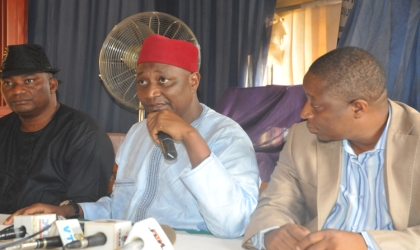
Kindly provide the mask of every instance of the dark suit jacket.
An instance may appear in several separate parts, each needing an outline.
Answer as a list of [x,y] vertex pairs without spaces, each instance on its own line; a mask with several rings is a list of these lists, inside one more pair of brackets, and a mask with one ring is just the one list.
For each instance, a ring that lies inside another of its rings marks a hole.
[[[271,180],[266,190],[262,193],[257,207],[245,232],[244,247],[250,247],[250,238],[262,230],[275,226],[281,226],[287,223],[294,223],[303,225],[313,232],[321,229],[337,200],[340,185],[341,165],[342,141],[323,143],[318,142],[316,136],[308,131],[305,121],[293,126],[290,130],[286,144],[280,155],[280,159],[272,175]],[[392,219],[395,230],[389,231],[384,230],[368,231],[382,249],[420,249],[420,113],[405,104],[390,101],[392,116],[388,131],[385,154],[384,179],[389,212]]]

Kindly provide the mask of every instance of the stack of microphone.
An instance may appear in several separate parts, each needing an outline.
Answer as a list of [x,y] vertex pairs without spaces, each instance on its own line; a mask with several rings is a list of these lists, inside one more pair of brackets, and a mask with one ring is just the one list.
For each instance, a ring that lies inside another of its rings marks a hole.
[[[87,221],[81,223],[76,219],[54,221],[52,226],[48,231],[42,235],[37,235],[35,239],[31,239],[23,242],[6,247],[0,245],[0,249],[10,250],[15,249],[47,249],[64,247],[67,249],[93,248],[107,250],[129,250],[133,249],[158,250],[173,250],[173,244],[176,238],[175,230],[165,225],[159,225],[157,221],[153,218],[149,218],[132,225],[131,221],[102,219],[104,220]],[[14,227],[5,229],[0,232],[0,240],[17,239],[31,234],[39,228],[39,224],[42,219],[34,220],[33,216],[16,216]],[[39,218],[45,215],[35,215]]]

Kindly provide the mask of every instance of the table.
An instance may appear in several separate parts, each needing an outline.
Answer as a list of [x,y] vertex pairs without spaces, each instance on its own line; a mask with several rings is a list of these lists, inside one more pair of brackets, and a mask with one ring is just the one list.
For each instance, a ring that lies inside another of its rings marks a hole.
[[[243,238],[229,239],[225,239],[217,238],[211,235],[201,234],[191,234],[184,231],[176,231],[176,240],[173,245],[175,250],[215,250],[213,249],[222,250],[239,250],[243,249],[241,246]],[[8,215],[0,214],[0,230],[6,227],[2,225],[3,221],[8,217]],[[0,241],[0,245],[7,243],[4,241]]]
[[[4,214],[0,214],[0,230],[1,230],[7,227],[8,226],[5,226],[2,224],[8,216],[9,215]],[[11,241],[0,241],[0,246],[1,246]]]
[[9,215],[4,214],[0,214],[0,230],[4,229],[6,227],[8,226],[4,226],[2,223],[6,220]]
[[215,250],[213,249],[222,250],[237,250],[244,249],[241,247],[243,238],[229,239],[225,239],[217,238],[211,235],[195,234],[190,234],[184,231],[176,231],[176,240],[173,245],[175,250]]

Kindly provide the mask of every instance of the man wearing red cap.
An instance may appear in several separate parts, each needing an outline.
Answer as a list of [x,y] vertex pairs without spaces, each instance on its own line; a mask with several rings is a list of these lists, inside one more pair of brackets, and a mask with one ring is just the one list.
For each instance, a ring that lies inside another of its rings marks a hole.
[[[241,236],[257,203],[259,186],[259,175],[253,146],[247,135],[236,122],[199,103],[196,92],[199,84],[200,76],[198,72],[198,49],[191,43],[185,41],[169,39],[159,35],[151,35],[144,41],[137,65],[136,79],[138,96],[148,115],[146,120],[136,124],[129,131],[117,154],[116,161],[119,167],[111,197],[104,197],[95,203],[80,203],[80,215],[89,220],[104,218],[125,219],[135,222],[153,216],[161,223],[177,228],[208,231],[219,237],[229,238]],[[166,160],[158,143],[158,132],[163,132],[173,137],[178,155],[176,160]],[[58,207],[34,206],[18,213],[52,212],[63,215],[73,214],[72,206]]]

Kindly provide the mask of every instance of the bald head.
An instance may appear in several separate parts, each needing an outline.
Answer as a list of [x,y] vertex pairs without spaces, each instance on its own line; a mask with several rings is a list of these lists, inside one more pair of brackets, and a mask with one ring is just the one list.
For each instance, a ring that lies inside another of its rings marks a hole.
[[338,97],[344,101],[349,102],[358,99],[362,99],[372,105],[380,100],[387,101],[386,94],[385,73],[378,61],[369,53],[357,47],[343,47],[330,52],[317,59],[309,68],[308,72],[316,76],[325,83],[325,89],[328,94]]

